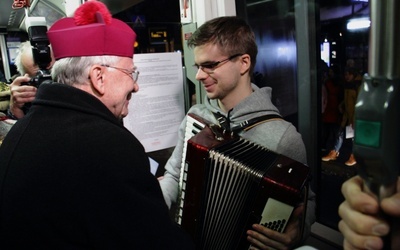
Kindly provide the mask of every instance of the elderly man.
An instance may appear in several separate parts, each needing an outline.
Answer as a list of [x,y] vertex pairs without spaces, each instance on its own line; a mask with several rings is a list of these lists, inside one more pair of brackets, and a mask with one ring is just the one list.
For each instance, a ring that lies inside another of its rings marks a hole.
[[[36,75],[39,70],[39,66],[35,62],[30,41],[26,41],[21,43],[15,62],[19,76],[14,78],[14,79],[10,86],[11,94],[10,101],[10,105],[7,114],[11,119],[17,120],[23,117],[28,110],[26,104],[32,102],[36,95],[37,89],[35,86],[31,86],[23,83],[29,82]],[[50,62],[46,69],[50,69],[54,62],[54,58],[49,48],[51,58],[49,58]]]
[[171,220],[157,180],[150,172],[149,161],[141,144],[121,123],[121,119],[128,114],[128,104],[133,92],[140,90],[137,81],[139,73],[132,62],[133,48],[136,35],[128,25],[112,17],[105,5],[97,1],[87,1],[76,10],[74,18],[65,18],[58,21],[49,29],[48,34],[56,60],[52,70],[53,83],[43,83],[39,88],[29,112],[12,127],[0,149],[0,249],[192,249],[192,244],[185,234]]

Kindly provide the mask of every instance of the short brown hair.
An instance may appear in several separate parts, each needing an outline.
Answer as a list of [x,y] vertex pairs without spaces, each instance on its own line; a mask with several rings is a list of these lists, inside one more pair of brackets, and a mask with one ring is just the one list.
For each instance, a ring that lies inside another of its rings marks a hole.
[[206,22],[198,28],[188,40],[188,47],[192,48],[208,44],[213,44],[218,46],[225,55],[230,56],[237,54],[248,54],[251,59],[250,76],[253,72],[253,70],[256,63],[256,59],[258,51],[255,40],[255,36],[250,26],[241,18],[234,16],[225,16],[212,19]]

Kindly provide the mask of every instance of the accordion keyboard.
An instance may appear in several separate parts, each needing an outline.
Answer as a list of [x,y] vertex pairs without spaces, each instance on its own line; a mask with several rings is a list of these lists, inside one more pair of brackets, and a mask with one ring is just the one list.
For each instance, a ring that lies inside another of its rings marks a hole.
[[187,144],[188,140],[192,138],[192,137],[200,132],[206,125],[200,121],[190,114],[187,117],[185,132],[183,149],[181,165],[181,171],[179,185],[179,203],[176,220],[180,225],[182,213],[182,204],[184,199],[185,193],[184,194],[185,186],[184,188],[185,183],[184,181],[185,169],[185,165],[187,148]]

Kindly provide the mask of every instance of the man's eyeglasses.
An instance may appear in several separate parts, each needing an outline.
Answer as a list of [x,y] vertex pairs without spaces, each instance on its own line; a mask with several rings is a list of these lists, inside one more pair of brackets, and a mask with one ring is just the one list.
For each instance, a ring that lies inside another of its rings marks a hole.
[[193,67],[197,70],[201,69],[203,71],[208,74],[209,74],[213,73],[216,68],[220,66],[224,63],[233,59],[239,56],[241,56],[244,54],[235,54],[223,60],[214,62],[197,65],[198,64],[193,65]]
[[139,72],[135,66],[133,69],[126,69],[112,66],[103,64],[101,66],[107,67],[109,68],[113,68],[118,70],[128,75],[136,82],[138,80]]

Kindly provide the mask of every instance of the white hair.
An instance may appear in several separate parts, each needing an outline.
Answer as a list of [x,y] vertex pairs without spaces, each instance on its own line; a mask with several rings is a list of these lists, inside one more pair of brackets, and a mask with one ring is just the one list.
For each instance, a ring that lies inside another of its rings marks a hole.
[[53,81],[69,85],[83,84],[87,82],[89,74],[90,67],[95,64],[108,64],[106,65],[117,63],[120,57],[117,56],[85,56],[81,57],[77,57],[63,58],[56,61],[53,66],[51,70],[51,74]]
[[18,71],[20,75],[25,75],[27,71],[23,64],[22,63],[22,56],[25,55],[29,56],[33,58],[32,49],[32,47],[30,41],[26,41],[22,43],[21,43],[18,50],[17,55],[14,62]]

